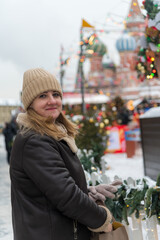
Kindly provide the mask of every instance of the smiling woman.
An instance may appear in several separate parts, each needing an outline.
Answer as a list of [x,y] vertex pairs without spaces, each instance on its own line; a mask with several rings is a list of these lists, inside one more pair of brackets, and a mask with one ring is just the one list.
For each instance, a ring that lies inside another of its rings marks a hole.
[[[12,149],[10,169],[11,185],[12,212],[14,240],[69,240],[73,239],[84,240],[90,240],[90,228],[94,231],[109,231],[111,228],[111,221],[112,217],[110,212],[105,206],[99,206],[94,202],[98,197],[96,188],[90,190],[89,196],[84,173],[81,164],[76,154],[77,150],[74,138],[77,133],[77,126],[68,120],[62,112],[62,92],[59,83],[52,74],[42,69],[31,69],[24,73],[22,96],[23,105],[26,112],[18,115],[17,121],[20,126],[20,131],[17,135]],[[113,192],[117,190],[113,185],[110,191]],[[90,198],[92,191],[94,194],[94,198]]]
[[33,108],[36,113],[43,117],[52,117],[54,122],[58,117],[60,114],[62,110],[62,100],[61,96],[59,92],[51,91],[47,91],[42,93],[38,96],[35,98],[30,107],[31,108]]

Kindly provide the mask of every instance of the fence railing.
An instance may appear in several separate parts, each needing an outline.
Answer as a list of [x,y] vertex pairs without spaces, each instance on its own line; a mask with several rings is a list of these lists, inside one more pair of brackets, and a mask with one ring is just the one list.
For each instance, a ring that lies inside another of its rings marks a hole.
[[[128,217],[129,225],[126,224],[124,220],[123,223],[125,226],[129,236],[129,240],[156,240],[160,239],[160,229],[156,216],[153,216],[149,218],[146,218],[146,216],[145,211],[142,210],[138,219],[136,218],[134,213],[130,216]],[[107,172],[105,166],[105,162],[106,161],[102,162],[102,171],[100,172],[92,172],[91,174],[85,171],[86,179],[89,185],[89,182],[92,182],[92,185],[96,185],[97,182],[101,183],[108,184],[112,182],[110,178],[107,176]],[[128,184],[133,185],[135,182],[135,180],[130,177],[126,180]],[[115,176],[114,175],[113,180],[117,179],[121,179],[117,176]],[[153,181],[151,181],[151,184],[153,184]],[[159,238],[158,236],[159,234]]]

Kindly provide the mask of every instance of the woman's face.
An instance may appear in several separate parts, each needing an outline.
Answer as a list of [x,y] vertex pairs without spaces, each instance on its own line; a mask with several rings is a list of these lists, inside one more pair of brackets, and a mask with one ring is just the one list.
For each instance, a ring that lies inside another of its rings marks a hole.
[[52,116],[54,121],[55,120],[56,120],[60,114],[62,110],[62,100],[60,95],[59,92],[55,91],[47,91],[42,93],[34,99],[34,100],[31,105],[31,106],[35,111],[38,114],[43,117],[47,117]]

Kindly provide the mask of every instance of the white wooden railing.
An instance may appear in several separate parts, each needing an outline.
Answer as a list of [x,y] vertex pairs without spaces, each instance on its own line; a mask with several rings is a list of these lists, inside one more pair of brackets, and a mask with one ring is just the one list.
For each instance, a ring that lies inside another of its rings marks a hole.
[[[151,218],[146,218],[148,219],[143,220],[145,216],[145,212],[141,210],[140,214],[140,218],[138,220],[135,216],[135,214],[132,214],[129,218],[128,216],[129,225],[125,225],[127,224],[123,221],[123,223],[125,226],[129,236],[129,240],[159,240],[160,238],[160,228],[157,222],[156,216],[152,216]],[[97,173],[98,172],[92,172],[90,175],[89,173],[85,171],[86,179],[88,183],[91,181],[93,185],[96,185],[96,181],[106,184],[108,184],[112,182],[110,178],[107,176],[106,165],[107,164],[104,160],[104,162],[102,162],[102,171]],[[131,183],[132,187],[134,182],[135,184],[135,180],[130,177],[127,179],[127,184],[130,185]],[[114,176],[112,180],[119,179],[121,179],[117,176]]]

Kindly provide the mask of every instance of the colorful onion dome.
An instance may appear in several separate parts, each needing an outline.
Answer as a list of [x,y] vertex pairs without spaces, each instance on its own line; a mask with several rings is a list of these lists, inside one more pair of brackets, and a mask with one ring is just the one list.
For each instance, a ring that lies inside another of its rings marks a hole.
[[100,40],[96,35],[90,45],[89,43],[86,49],[86,54],[89,56],[87,57],[96,56],[103,56],[107,51],[107,49],[105,45],[101,40],[100,42]]
[[119,38],[116,42],[116,47],[119,52],[130,51],[134,51],[136,48],[136,41],[134,37],[130,36],[126,33],[124,33],[121,38]]

